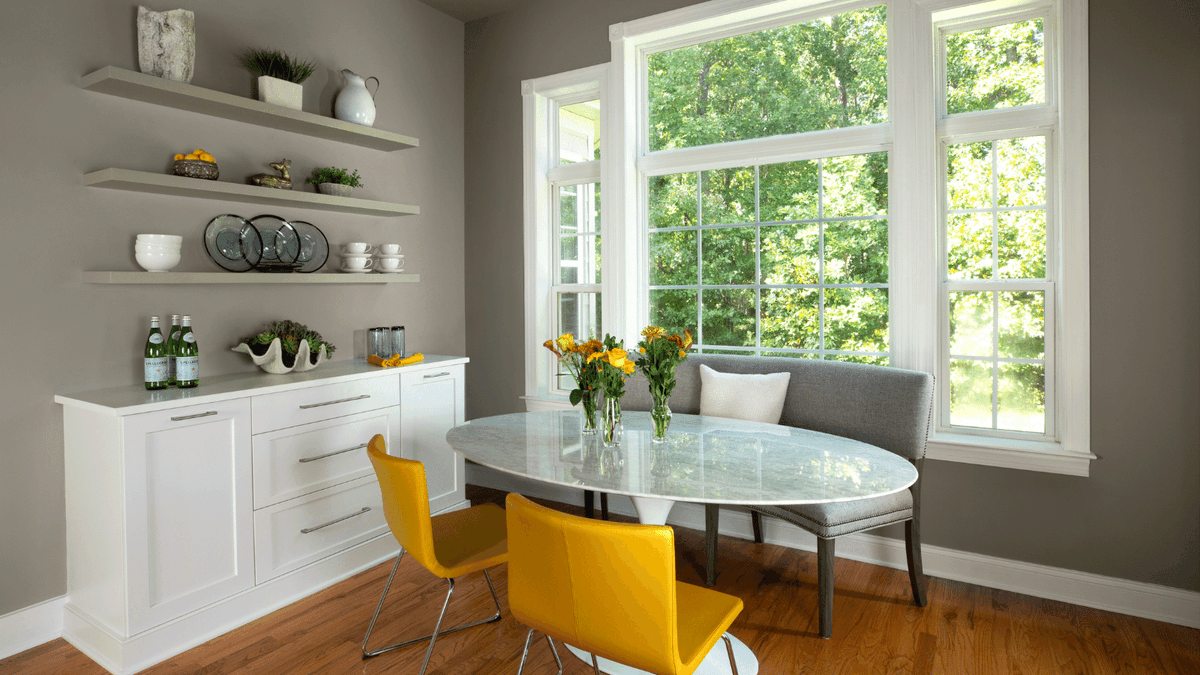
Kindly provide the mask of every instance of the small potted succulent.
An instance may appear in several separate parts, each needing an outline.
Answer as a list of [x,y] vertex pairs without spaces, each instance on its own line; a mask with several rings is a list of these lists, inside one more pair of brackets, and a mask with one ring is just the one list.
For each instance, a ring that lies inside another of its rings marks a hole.
[[280,51],[272,49],[250,49],[243,56],[243,64],[253,73],[258,76],[258,100],[296,110],[302,110],[303,90],[301,83],[315,72],[315,63],[298,60]]
[[341,197],[351,197],[354,188],[366,187],[361,181],[357,170],[350,172],[343,168],[331,167],[315,168],[312,176],[307,179],[307,183],[315,185],[321,193]]
[[285,320],[270,323],[262,332],[243,338],[233,351],[250,355],[254,363],[267,372],[273,374],[282,374],[290,372],[303,372],[317,367],[335,351],[336,347],[326,341],[320,334],[297,322]]

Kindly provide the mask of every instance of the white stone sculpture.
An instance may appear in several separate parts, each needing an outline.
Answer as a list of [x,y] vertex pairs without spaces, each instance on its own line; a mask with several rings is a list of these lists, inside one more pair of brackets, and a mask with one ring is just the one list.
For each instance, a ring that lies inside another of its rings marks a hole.
[[183,8],[159,13],[139,5],[137,18],[139,67],[141,72],[171,80],[187,83],[193,78],[195,51],[194,13]]

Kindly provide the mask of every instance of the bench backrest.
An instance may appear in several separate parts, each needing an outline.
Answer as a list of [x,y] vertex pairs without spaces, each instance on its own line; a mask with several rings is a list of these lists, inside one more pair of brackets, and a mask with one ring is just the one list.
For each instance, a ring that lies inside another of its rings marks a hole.
[[[668,403],[674,413],[700,414],[700,364],[721,372],[748,374],[791,372],[780,424],[851,438],[883,448],[911,460],[924,458],[933,398],[933,376],[923,372],[868,365],[810,359],[692,354],[676,369],[677,384]],[[652,405],[646,381],[639,371],[627,380],[622,409],[647,412]]]

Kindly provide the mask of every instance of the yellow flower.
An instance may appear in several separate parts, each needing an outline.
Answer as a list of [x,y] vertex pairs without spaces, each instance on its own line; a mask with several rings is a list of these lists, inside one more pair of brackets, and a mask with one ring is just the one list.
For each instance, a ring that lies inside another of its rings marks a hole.
[[686,352],[681,350],[679,353],[679,357],[683,358],[686,357]]
[[572,351],[575,346],[574,335],[570,333],[566,333],[558,337],[557,341],[557,345],[561,351],[565,353]]
[[640,333],[650,341],[652,341],[656,338],[665,335],[665,329],[657,326],[648,326]]
[[561,358],[562,354],[556,349],[552,340],[546,340],[543,345],[558,357]]
[[685,343],[683,346],[684,350],[688,349],[693,343],[693,341],[689,331],[685,330]]
[[627,375],[632,373],[635,369],[635,365],[633,361],[626,360],[623,367],[623,372]]
[[615,367],[623,368],[627,360],[627,353],[625,350],[618,348],[613,348],[607,352],[606,361]]
[[586,363],[591,363],[592,361],[605,358],[607,356],[607,352],[596,351],[590,354],[587,357]]
[[647,353],[646,352],[646,349],[643,347],[639,347],[639,352],[643,354]]

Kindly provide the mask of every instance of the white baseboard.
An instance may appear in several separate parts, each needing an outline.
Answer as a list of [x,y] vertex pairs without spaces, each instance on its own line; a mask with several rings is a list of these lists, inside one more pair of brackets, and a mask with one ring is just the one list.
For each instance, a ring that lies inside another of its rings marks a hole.
[[[923,569],[927,575],[1191,627],[1200,629],[1200,593],[1145,583],[973,553],[924,544],[922,548]],[[537,482],[475,465],[467,465],[467,483],[572,504],[582,504],[583,494],[581,490]],[[899,569],[907,569],[904,541],[861,533],[837,538],[836,556]],[[770,543],[810,551],[816,551],[816,536],[774,518],[763,518],[763,539]],[[723,534],[749,540],[753,537],[749,512],[722,508],[719,530]],[[704,507],[700,505],[680,502],[672,510],[667,523],[703,531],[705,527]],[[637,517],[629,498],[611,494],[609,501],[610,512]]]
[[66,599],[64,595],[0,616],[0,659],[4,659],[59,637],[62,633],[63,621],[63,610]]

